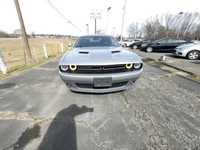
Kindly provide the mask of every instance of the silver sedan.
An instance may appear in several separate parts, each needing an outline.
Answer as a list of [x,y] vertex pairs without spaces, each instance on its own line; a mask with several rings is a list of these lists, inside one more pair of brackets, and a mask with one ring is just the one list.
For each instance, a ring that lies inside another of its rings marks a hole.
[[195,60],[200,58],[200,43],[192,43],[190,44],[185,44],[180,46],[176,48],[176,55],[183,57],[186,57],[191,60]]
[[140,57],[135,54],[127,49],[120,47],[117,41],[113,37],[109,36],[81,36],[76,42],[74,47],[72,51],[66,53],[61,59],[59,63],[59,73],[61,78],[72,91],[91,93],[104,93],[125,90],[137,80],[141,74],[143,70],[143,63]]

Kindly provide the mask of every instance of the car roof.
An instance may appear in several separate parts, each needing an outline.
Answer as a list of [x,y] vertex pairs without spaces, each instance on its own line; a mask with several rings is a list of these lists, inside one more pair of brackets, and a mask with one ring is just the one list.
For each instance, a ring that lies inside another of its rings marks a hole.
[[153,41],[157,41],[168,40],[176,40],[181,41],[185,41],[187,40],[173,38],[167,37],[165,38],[163,38],[155,40]]

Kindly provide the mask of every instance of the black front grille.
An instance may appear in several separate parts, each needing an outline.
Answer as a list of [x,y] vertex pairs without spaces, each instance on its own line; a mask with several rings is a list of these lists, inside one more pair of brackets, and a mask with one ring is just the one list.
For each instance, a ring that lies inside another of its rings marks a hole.
[[118,64],[116,65],[78,65],[76,70],[75,71],[71,71],[69,68],[67,71],[63,71],[61,68],[61,66],[59,66],[59,70],[62,72],[71,73],[88,74],[100,74],[113,73],[117,73],[128,72],[136,70],[140,70],[143,66],[142,64],[141,67],[137,69],[134,68],[134,67],[130,69],[126,69],[125,64]]
[[124,86],[128,83],[126,80],[125,82],[113,83],[111,87],[94,87],[93,84],[80,83],[76,83],[77,86],[81,88],[85,88],[96,89],[102,89],[111,88]]
[[103,66],[78,66],[78,69],[73,73],[78,73],[89,74],[108,73],[118,73],[123,72],[132,71],[132,69],[128,70],[125,67],[125,65],[107,65]]

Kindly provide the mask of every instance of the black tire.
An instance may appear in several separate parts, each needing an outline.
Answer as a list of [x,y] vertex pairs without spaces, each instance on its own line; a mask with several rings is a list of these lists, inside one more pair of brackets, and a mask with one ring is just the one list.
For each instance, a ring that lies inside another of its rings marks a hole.
[[200,58],[200,52],[196,50],[194,50],[190,51],[187,55],[187,58],[191,60],[196,60]]
[[153,48],[151,47],[147,47],[146,50],[146,52],[150,53],[153,52]]
[[133,49],[137,49],[139,47],[137,45],[133,45]]

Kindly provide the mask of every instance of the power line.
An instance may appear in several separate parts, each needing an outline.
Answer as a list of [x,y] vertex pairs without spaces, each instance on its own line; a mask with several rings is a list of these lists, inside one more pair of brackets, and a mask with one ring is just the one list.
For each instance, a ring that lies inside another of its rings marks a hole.
[[53,9],[65,20],[67,21],[67,23],[71,24],[74,28],[81,32],[82,32],[76,25],[72,23],[73,22],[69,20],[57,7],[49,0],[47,0],[48,3],[51,7]]

